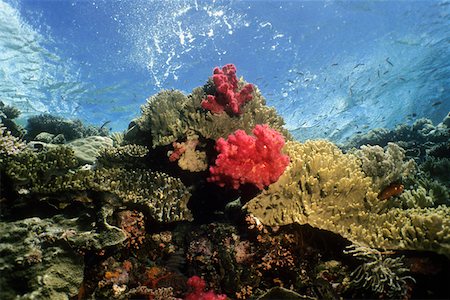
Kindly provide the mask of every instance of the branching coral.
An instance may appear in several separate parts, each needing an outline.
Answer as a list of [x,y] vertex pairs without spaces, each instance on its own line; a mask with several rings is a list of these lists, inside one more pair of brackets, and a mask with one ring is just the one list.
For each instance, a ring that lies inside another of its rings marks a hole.
[[24,142],[22,142],[19,138],[12,136],[10,132],[5,128],[1,122],[0,124],[0,161],[1,163],[5,157],[10,156],[14,156],[20,153],[25,147],[26,146]]
[[192,219],[191,213],[187,207],[187,203],[191,195],[188,190],[179,179],[171,177],[165,173],[155,172],[139,169],[130,170],[118,168],[101,168],[94,171],[88,170],[81,170],[56,177],[53,181],[46,184],[35,187],[35,192],[46,193],[52,193],[69,192],[90,190],[102,192],[110,192],[119,198],[118,202],[140,208],[146,214],[158,222],[172,222]]
[[373,190],[380,192],[394,182],[400,182],[402,178],[413,172],[416,167],[414,162],[412,159],[406,162],[405,161],[405,151],[400,147],[394,143],[389,143],[384,151],[380,146],[368,146],[370,145],[363,146],[359,149],[351,152],[361,159],[362,169],[366,175],[372,178],[373,182]]
[[63,174],[69,170],[77,167],[78,163],[71,148],[61,146],[53,148],[45,149],[39,152],[34,152],[30,150],[19,152],[14,158],[6,162],[5,172],[13,181],[16,185],[16,187],[32,188],[40,186],[49,182],[56,176]]
[[142,162],[143,158],[147,155],[149,151],[147,147],[139,145],[130,144],[130,145],[119,146],[113,147],[106,147],[101,150],[96,162],[97,165],[103,167],[138,167]]

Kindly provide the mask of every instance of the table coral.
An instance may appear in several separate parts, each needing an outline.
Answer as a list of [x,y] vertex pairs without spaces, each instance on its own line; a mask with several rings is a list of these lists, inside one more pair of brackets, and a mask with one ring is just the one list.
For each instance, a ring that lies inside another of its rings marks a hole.
[[253,131],[254,137],[248,135],[242,130],[238,130],[233,134],[229,136],[227,140],[220,138],[216,143],[216,148],[219,154],[215,162],[215,166],[210,167],[210,176],[207,181],[214,182],[221,186],[230,186],[236,190],[243,184],[250,183],[261,189],[276,181],[284,171],[289,162],[289,157],[281,152],[285,142],[281,134],[266,125],[256,125]]
[[384,201],[377,199],[377,193],[372,190],[372,181],[370,177],[366,177],[360,166],[358,158],[350,154],[344,154],[334,145],[325,141],[309,141],[304,144],[289,141],[286,145],[286,151],[291,158],[291,162],[287,169],[277,182],[273,184],[266,190],[246,204],[245,208],[264,224],[276,226],[294,223],[305,224],[337,233],[355,243],[377,248],[419,250],[430,250],[450,256],[450,208],[442,205],[436,208],[392,209],[383,211]]

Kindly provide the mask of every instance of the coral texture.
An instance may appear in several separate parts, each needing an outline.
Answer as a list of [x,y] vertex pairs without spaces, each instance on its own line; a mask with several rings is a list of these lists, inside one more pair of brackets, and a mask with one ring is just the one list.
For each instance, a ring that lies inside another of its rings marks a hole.
[[0,125],[0,162],[2,162],[2,157],[18,155],[16,154],[20,153],[25,147],[25,143],[20,140],[20,139],[16,137],[11,135],[10,131],[9,131],[5,128],[1,122]]
[[227,140],[220,138],[216,143],[216,148],[219,153],[214,166],[210,167],[210,176],[207,181],[214,182],[221,186],[230,186],[237,190],[242,184],[249,183],[253,184],[260,189],[264,188],[277,180],[283,172],[289,163],[289,157],[281,152],[285,142],[282,135],[267,125],[256,125],[253,131],[254,137],[248,135],[242,130],[238,130],[233,134],[229,136]]
[[370,177],[366,177],[360,166],[359,158],[350,154],[344,154],[333,144],[323,141],[310,141],[303,144],[289,141],[286,145],[286,150],[291,159],[291,163],[277,182],[269,186],[269,188],[246,204],[246,209],[263,223],[272,226],[284,225],[293,223],[306,224],[337,233],[355,243],[376,248],[420,250],[430,250],[450,256],[450,207],[442,205],[436,208],[423,208],[404,209],[395,208],[385,211],[382,207],[386,204],[377,198],[377,193],[372,190],[372,181]]
[[381,191],[392,183],[397,182],[401,182],[403,178],[414,171],[416,167],[414,162],[412,159],[405,162],[405,152],[401,147],[394,143],[389,142],[385,149],[379,146],[362,145],[360,149],[350,152],[361,158],[362,169],[366,175],[372,178],[373,182],[373,190],[382,192]]
[[[76,248],[80,250],[95,245],[100,249],[107,245],[118,245],[124,240],[124,235],[111,234],[113,230],[97,230],[91,225],[96,223],[94,218],[72,218],[62,215],[57,215],[50,218],[41,219],[37,217],[29,218],[12,222],[0,222],[0,229],[2,233],[0,240],[0,285],[2,293],[2,299],[14,299],[13,295],[21,295],[21,299],[68,299],[76,296],[83,279],[84,261],[83,256],[76,252]],[[27,288],[16,284],[18,277]],[[108,241],[102,244],[102,240]],[[87,215],[86,211],[82,212]]]
[[351,254],[357,259],[363,261],[351,274],[354,279],[352,285],[369,289],[378,294],[387,295],[388,298],[404,298],[407,292],[407,284],[406,280],[414,281],[414,279],[406,274],[409,270],[403,262],[403,257],[391,257],[383,255],[380,251],[368,247],[353,245],[351,245],[345,253]]
[[[184,140],[192,131],[198,135],[200,139],[209,139],[216,140],[221,137],[225,137],[239,129],[245,130],[249,135],[256,124],[267,124],[272,128],[280,132],[287,139],[291,139],[291,135],[287,130],[283,128],[284,122],[282,118],[277,114],[274,108],[266,106],[265,99],[256,88],[253,92],[253,99],[241,109],[245,112],[237,117],[225,113],[219,114],[214,114],[201,108],[201,103],[206,96],[205,87],[201,87],[193,90],[189,97],[178,91],[173,91],[165,90],[149,98],[146,104],[142,106],[142,116],[130,124],[131,127],[124,138],[127,143],[142,144],[153,147],[169,145],[175,142]],[[148,141],[148,135],[151,135],[151,142]]]
[[236,67],[232,64],[227,64],[221,69],[217,67],[214,69],[212,79],[216,89],[215,95],[207,95],[207,98],[203,100],[201,104],[203,108],[217,114],[223,113],[225,111],[235,114],[241,114],[242,112],[241,107],[247,102],[252,100],[253,85],[249,84],[245,84],[239,91],[238,81],[236,74]]
[[26,127],[27,131],[26,138],[28,140],[33,140],[38,134],[42,132],[46,132],[57,135],[59,134],[63,134],[66,140],[69,141],[76,139],[95,135],[104,136],[108,135],[108,129],[103,127],[88,126],[84,126],[82,122],[78,119],[74,120],[68,120],[61,117],[54,116],[49,114],[43,114],[28,118]]
[[102,192],[109,192],[118,197],[118,202],[140,208],[147,215],[151,218],[159,222],[172,222],[186,220],[192,220],[192,216],[187,206],[190,196],[189,191],[179,179],[171,177],[165,173],[155,172],[139,169],[128,170],[119,168],[101,168],[94,171],[88,170],[81,170],[74,173],[68,173],[63,176],[59,176],[47,184],[39,186],[35,190],[41,193],[57,193],[71,191],[83,191],[90,190]]

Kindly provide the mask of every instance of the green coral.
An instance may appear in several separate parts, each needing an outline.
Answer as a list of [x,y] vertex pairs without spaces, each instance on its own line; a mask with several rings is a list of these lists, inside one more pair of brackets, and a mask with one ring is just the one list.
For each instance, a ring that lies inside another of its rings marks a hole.
[[424,175],[415,175],[417,176],[408,177],[406,183],[407,188],[396,200],[392,200],[394,206],[397,203],[397,207],[408,208],[417,208],[436,207],[443,204],[448,206],[450,203],[450,191],[446,186],[435,180],[431,179]]
[[54,148],[44,149],[38,153],[31,150],[22,151],[16,155],[11,159],[7,160],[5,166],[5,172],[7,176],[13,180],[17,187],[29,188],[39,186],[51,181],[54,177],[65,173],[70,169],[76,168],[78,166],[78,162],[75,157],[72,149],[67,147],[59,146]]
[[274,108],[266,107],[265,100],[257,89],[253,92],[253,99],[244,106],[242,115],[238,116],[231,116],[225,113],[219,114],[214,114],[209,111],[204,110],[201,106],[202,101],[206,96],[205,88],[197,88],[192,91],[191,95],[186,96],[179,91],[173,90],[162,91],[156,95],[149,98],[146,104],[142,106],[142,116],[135,121],[140,131],[146,132],[150,132],[152,139],[151,143],[152,147],[168,145],[175,141],[183,139],[187,136],[188,132],[192,132],[198,135],[202,138],[215,140],[221,137],[225,137],[238,129],[243,129],[249,134],[256,124],[267,124],[271,127],[284,134],[285,137],[290,139],[291,137],[287,130],[283,128],[284,122],[282,118],[277,114]]
[[322,229],[337,233],[355,243],[375,248],[396,249],[429,250],[450,256],[450,208],[446,206],[440,206],[436,208],[422,208],[404,209],[395,208],[384,211],[385,202],[377,199],[377,193],[372,190],[372,181],[370,177],[366,177],[360,166],[359,158],[351,154],[344,154],[334,145],[325,141],[310,141],[303,144],[289,141],[284,148],[291,159],[291,163],[278,181],[246,204],[246,209],[264,224],[274,226],[285,225],[293,223],[306,224]]
[[190,193],[181,181],[164,173],[138,169],[131,170],[120,168],[100,168],[95,170],[80,170],[57,177],[46,184],[37,187],[33,190],[40,193],[49,194],[75,192],[90,190],[100,192],[108,192],[113,194],[118,197],[115,201],[114,205],[129,205],[141,208],[145,212],[152,218],[159,222],[172,222],[192,219],[192,215],[187,207],[187,203],[190,197]]
[[[0,278],[0,299],[11,299],[20,295],[21,299],[68,299],[76,296],[82,284],[84,272],[84,258],[76,251],[95,250],[104,249],[109,246],[121,244],[126,238],[125,233],[119,228],[107,225],[97,226],[100,222],[93,217],[89,217],[88,210],[84,210],[79,217],[74,218],[66,215],[56,215],[50,218],[40,218],[36,217],[10,222],[0,222],[0,229],[2,233],[0,237],[0,270],[2,274]],[[26,284],[27,290],[20,285],[14,284],[18,280]]]
[[141,160],[148,154],[149,150],[146,146],[131,144],[122,146],[110,147],[103,148],[97,160],[97,165],[104,167],[119,167],[117,166],[130,167],[137,166],[137,164],[142,163]]

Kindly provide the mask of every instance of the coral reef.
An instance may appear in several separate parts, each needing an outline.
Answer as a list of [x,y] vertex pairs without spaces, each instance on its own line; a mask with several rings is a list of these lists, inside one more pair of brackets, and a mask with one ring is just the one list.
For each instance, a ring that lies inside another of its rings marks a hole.
[[1,100],[0,102],[0,121],[3,125],[13,136],[21,138],[25,135],[25,129],[21,126],[17,124],[14,120],[15,119],[20,116],[21,113],[20,110],[13,106],[7,105],[5,105]]
[[27,131],[25,138],[28,141],[34,140],[37,135],[43,132],[46,132],[55,135],[62,134],[67,142],[80,138],[91,136],[107,136],[109,132],[108,128],[91,126],[84,126],[80,120],[69,120],[48,114],[42,114],[36,116],[30,117],[27,121],[26,129]]
[[396,144],[389,142],[384,151],[380,146],[375,146],[363,145],[358,149],[350,152],[360,158],[363,172],[368,176],[372,178],[373,184],[372,188],[376,191],[382,191],[391,184],[397,182],[402,182],[402,179],[414,171],[416,167],[413,159],[411,159],[404,163],[405,157],[405,151]]
[[0,162],[4,162],[2,160],[8,156],[14,156],[18,154],[26,147],[25,143],[18,138],[12,135],[2,123],[0,123]]
[[76,296],[83,280],[84,266],[83,252],[93,248],[102,249],[107,245],[118,245],[125,239],[123,235],[111,234],[108,229],[96,233],[91,224],[94,220],[81,217],[73,218],[63,215],[56,215],[51,218],[42,218],[35,217],[11,222],[0,222],[0,229],[2,233],[0,240],[0,270],[2,274],[0,281],[0,288],[3,298],[13,297],[18,294],[25,299],[65,299]]
[[393,141],[401,147],[406,150],[406,156],[410,157],[414,157],[418,160],[424,160],[428,152],[442,144],[447,144],[450,139],[450,112],[444,119],[443,121],[435,126],[429,119],[420,119],[416,121],[410,126],[405,124],[399,125],[394,129],[390,130],[382,128],[372,130],[368,133],[355,135],[353,138],[343,145],[340,147],[344,149],[358,148],[363,145],[377,145],[381,147],[387,146],[389,142]]
[[[243,107],[242,114],[238,116],[231,116],[227,114],[223,114],[215,115],[210,112],[206,112],[201,108],[201,103],[206,96],[206,87],[194,89],[190,95],[186,96],[178,91],[163,91],[154,96],[150,97],[142,108],[142,116],[132,123],[125,137],[125,141],[129,143],[143,144],[153,147],[169,145],[174,142],[183,140],[191,133],[198,135],[200,141],[206,139],[216,140],[221,137],[225,137],[235,131],[240,129],[246,131],[249,135],[256,124],[267,124],[272,128],[282,133],[287,139],[291,139],[291,135],[283,128],[284,122],[282,118],[278,116],[274,109],[269,107],[265,106],[265,100],[257,89],[253,90],[252,100]],[[152,138],[150,143],[147,141],[142,141],[142,136],[146,136],[147,134],[151,134]]]
[[[448,118],[435,127],[427,121],[418,121],[411,127],[403,126],[380,145],[370,144],[344,152],[328,141],[295,142],[283,125],[283,119],[266,102],[257,87],[236,77],[236,69],[232,64],[217,69],[204,86],[194,89],[189,96],[175,90],[161,92],[149,98],[142,108],[142,115],[133,121],[125,133],[113,133],[109,139],[107,128],[84,127],[80,121],[45,115],[29,118],[28,144],[10,133],[7,126],[0,126],[0,298],[11,299],[261,299],[418,298],[445,298],[448,294],[446,280],[450,275],[450,227]],[[19,111],[0,104],[2,119],[13,119]]]

